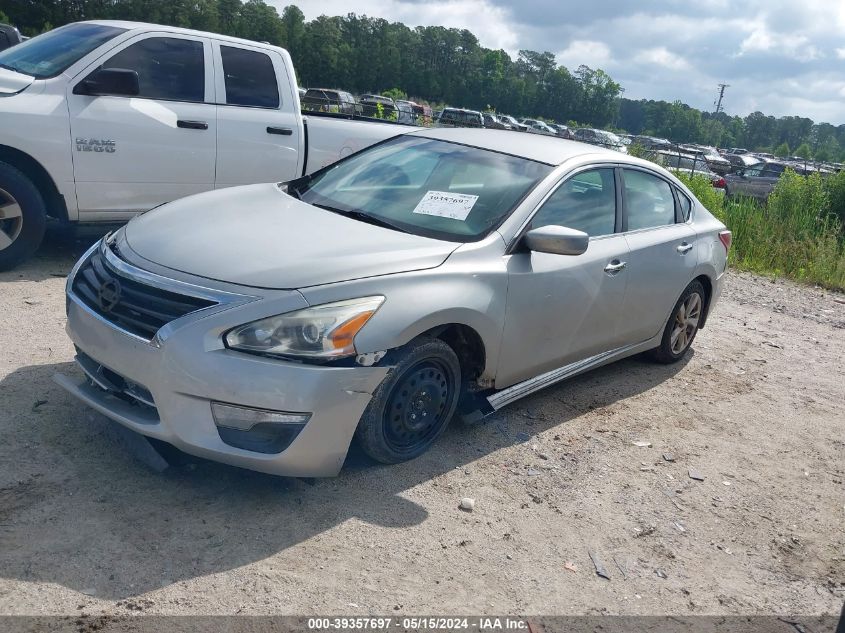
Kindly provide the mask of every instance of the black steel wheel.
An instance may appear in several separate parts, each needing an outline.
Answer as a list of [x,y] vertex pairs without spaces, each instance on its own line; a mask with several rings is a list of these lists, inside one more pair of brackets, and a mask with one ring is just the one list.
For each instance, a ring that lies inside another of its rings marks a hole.
[[397,355],[395,364],[376,391],[356,430],[356,437],[365,452],[374,459],[383,463],[396,463],[415,458],[427,450],[446,428],[457,406],[461,387],[461,373],[459,360],[452,348],[439,339],[426,338],[411,343]]

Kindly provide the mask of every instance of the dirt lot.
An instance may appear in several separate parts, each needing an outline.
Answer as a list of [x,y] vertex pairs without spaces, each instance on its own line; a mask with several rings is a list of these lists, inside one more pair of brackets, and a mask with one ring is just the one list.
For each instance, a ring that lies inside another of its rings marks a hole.
[[[686,364],[663,368],[635,358],[588,374],[509,407],[477,427],[453,427],[430,453],[412,463],[391,467],[373,466],[355,454],[339,478],[312,483],[269,477],[193,459],[156,474],[119,445],[106,420],[73,400],[50,380],[55,371],[74,373],[72,348],[64,334],[63,278],[86,242],[53,238],[34,261],[0,279],[0,614],[138,613],[324,613],[417,615],[434,613],[653,614],[839,613],[845,594],[845,308],[842,295],[731,273],[722,300]],[[611,579],[596,576],[588,551],[599,557]],[[457,510],[464,496],[476,499],[474,513]],[[690,479],[692,467],[705,481]]]

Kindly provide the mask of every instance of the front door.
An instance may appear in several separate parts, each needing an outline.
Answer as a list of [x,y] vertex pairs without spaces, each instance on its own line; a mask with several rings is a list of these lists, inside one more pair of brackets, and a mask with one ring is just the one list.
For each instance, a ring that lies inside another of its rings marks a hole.
[[528,228],[557,225],[584,231],[591,236],[587,252],[576,256],[560,255],[519,250],[506,256],[509,279],[506,314],[496,387],[502,388],[531,377],[619,346],[618,328],[627,281],[626,265],[628,249],[625,237],[616,231],[619,226],[614,168],[606,167],[584,170],[566,179],[540,207]]
[[[70,115],[74,171],[81,220],[118,219],[187,195],[213,189],[216,157],[216,109],[213,103],[211,44],[199,37],[154,33],[138,36],[109,52],[82,72],[69,84],[67,96]],[[74,95],[74,89],[99,67],[128,69],[138,72],[140,91],[137,97]]]

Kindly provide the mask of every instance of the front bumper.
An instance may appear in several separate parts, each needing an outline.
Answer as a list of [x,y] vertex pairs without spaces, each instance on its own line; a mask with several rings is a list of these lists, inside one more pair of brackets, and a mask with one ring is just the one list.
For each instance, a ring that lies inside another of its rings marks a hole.
[[[167,442],[192,455],[271,474],[294,476],[334,476],[340,471],[356,426],[374,391],[387,373],[388,367],[336,367],[309,365],[253,356],[224,348],[221,333],[266,312],[266,317],[280,309],[296,309],[306,303],[299,293],[282,291],[271,297],[189,314],[166,326],[166,336],[147,341],[116,328],[81,301],[71,290],[73,272],[68,284],[67,331],[91,375],[91,361],[124,379],[131,387],[132,397],[108,391],[90,379],[80,380],[57,374],[56,382],[97,411],[140,434]],[[233,447],[222,440],[210,410],[212,401],[267,410],[310,414],[310,418],[291,444],[280,453],[266,454]]]

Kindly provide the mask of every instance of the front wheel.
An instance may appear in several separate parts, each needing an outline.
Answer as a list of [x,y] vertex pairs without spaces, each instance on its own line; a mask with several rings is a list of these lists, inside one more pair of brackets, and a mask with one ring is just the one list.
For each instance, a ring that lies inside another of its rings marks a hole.
[[455,411],[461,390],[461,370],[459,361],[452,348],[439,339],[425,338],[411,343],[400,351],[393,367],[376,390],[356,429],[355,437],[366,454],[376,461],[389,464],[410,460],[425,452],[444,431]]
[[0,271],[9,270],[32,255],[41,243],[46,227],[46,207],[40,192],[29,178],[13,166],[0,162]]
[[686,288],[676,304],[664,330],[660,346],[651,351],[651,355],[656,361],[667,364],[676,362],[683,358],[689,349],[698,331],[703,315],[706,294],[703,285],[697,281],[693,281]]

